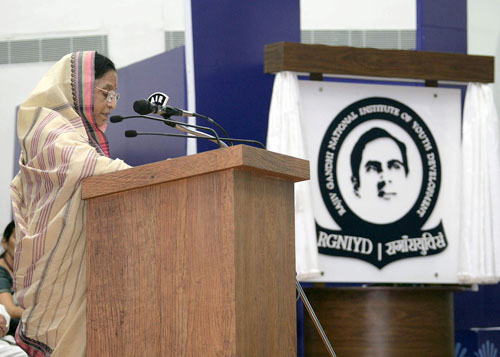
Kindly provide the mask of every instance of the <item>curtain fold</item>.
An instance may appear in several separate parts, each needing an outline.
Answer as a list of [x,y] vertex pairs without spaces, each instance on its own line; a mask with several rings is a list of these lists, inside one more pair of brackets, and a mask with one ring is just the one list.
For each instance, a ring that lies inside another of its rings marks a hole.
[[[267,149],[276,152],[304,159],[308,159],[302,135],[300,94],[297,75],[292,72],[279,72],[275,78],[271,101],[267,138]],[[316,233],[311,194],[311,185],[310,181],[295,183],[295,242],[297,279],[302,280],[317,277],[321,274],[318,265],[318,253],[316,243]]]
[[462,158],[462,186],[460,230],[461,234],[458,278],[460,282],[469,284],[476,283],[497,283],[500,279],[500,161],[499,118],[495,107],[493,93],[491,87],[485,84],[469,83],[465,99],[463,119]]

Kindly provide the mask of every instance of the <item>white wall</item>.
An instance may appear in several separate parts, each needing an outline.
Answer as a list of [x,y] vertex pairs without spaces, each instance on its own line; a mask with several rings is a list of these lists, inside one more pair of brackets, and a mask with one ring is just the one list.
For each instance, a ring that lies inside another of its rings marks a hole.
[[467,19],[468,31],[467,35],[468,45],[468,53],[478,55],[487,55],[491,56],[498,52],[498,38],[500,34],[500,1],[496,0],[469,0],[467,6]]
[[12,40],[51,37],[65,37],[79,35],[108,34],[109,57],[120,67],[160,53],[164,51],[163,31],[168,30],[184,30],[184,0],[123,0],[119,2],[110,1],[86,0],[83,7],[81,2],[64,0],[51,0],[50,3],[30,0],[12,3],[4,1],[0,2],[0,13],[5,17],[4,21],[0,21],[0,40]]
[[[160,53],[164,51],[164,31],[173,31],[184,30],[184,0],[123,0],[119,2],[109,1],[85,0],[85,7],[81,1],[61,0],[53,0],[46,2],[29,0],[13,2],[0,1],[0,41],[60,37],[95,35],[108,35],[109,56],[119,68]],[[9,184],[12,178],[15,132],[15,108],[24,101],[41,78],[54,63],[0,65],[0,117],[2,121],[0,133],[0,167],[5,168],[0,176],[0,229],[1,232],[10,219],[10,207]]]
[[498,112],[500,113],[500,20],[500,0],[468,0],[468,15],[467,19],[468,23],[468,54],[495,56],[495,98]]
[[301,12],[301,28],[304,30],[323,30],[332,29],[339,30],[365,29],[377,30],[399,30],[403,29],[416,30],[416,4],[417,0],[347,0],[300,0]]

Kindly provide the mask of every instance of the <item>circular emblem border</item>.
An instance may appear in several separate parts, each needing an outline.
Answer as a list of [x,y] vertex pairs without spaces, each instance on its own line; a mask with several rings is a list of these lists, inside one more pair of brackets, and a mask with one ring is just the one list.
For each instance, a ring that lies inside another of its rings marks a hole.
[[[380,97],[371,97],[354,102],[339,113],[331,122],[323,138],[318,156],[318,179],[322,198],[330,214],[337,224],[345,230],[363,235],[369,234],[372,236],[392,234],[396,231],[400,232],[420,229],[434,209],[439,193],[441,181],[441,167],[439,153],[434,139],[426,124],[413,110],[404,104],[393,99]],[[363,123],[374,119],[379,120],[386,120],[395,124],[403,129],[412,139],[416,145],[422,159],[423,169],[423,174],[421,186],[418,197],[411,209],[400,219],[392,223],[382,224],[367,222],[356,215],[345,202],[337,184],[337,154],[345,139],[354,128]],[[420,216],[417,212],[425,196],[429,179],[429,169],[427,163],[427,155],[433,151],[436,164],[435,189],[431,200],[424,215]],[[358,109],[371,105],[387,105],[400,109],[400,116],[404,113],[411,115],[411,120],[407,122],[401,118],[385,112],[377,112],[360,115]],[[354,112],[359,116],[348,125],[339,136],[334,150],[329,149],[329,143],[334,131],[344,118]],[[332,170],[334,187],[331,189],[327,188],[327,181],[324,173],[327,152],[333,153],[333,159]],[[419,136],[412,128],[412,121],[416,121],[429,140],[432,150],[426,149]],[[345,210],[341,216],[330,199],[330,193],[335,193],[343,204]]]

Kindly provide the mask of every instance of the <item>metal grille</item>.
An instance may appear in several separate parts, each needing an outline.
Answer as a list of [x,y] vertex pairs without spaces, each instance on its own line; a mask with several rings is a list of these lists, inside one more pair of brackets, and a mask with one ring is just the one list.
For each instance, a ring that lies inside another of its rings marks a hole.
[[10,63],[19,63],[40,62],[40,42],[36,40],[25,40],[21,41],[10,42]]
[[307,44],[321,44],[337,46],[368,47],[372,48],[387,49],[416,50],[416,30],[301,30],[301,42]]
[[108,49],[107,36],[87,36],[83,37],[72,37],[72,51],[85,51],[94,50],[106,56],[108,55]]
[[0,42],[0,64],[8,64],[9,60],[9,56],[8,43],[4,42]]
[[95,36],[87,36],[37,39],[9,41],[0,41],[0,64],[34,63],[39,62],[51,62],[56,61],[68,53],[83,50],[91,50],[96,51],[108,57],[108,48],[107,35],[97,35]]
[[184,35],[184,31],[165,31],[164,33],[165,51],[166,51],[182,46],[184,46],[185,42]]
[[408,50],[415,50],[416,48],[416,31],[414,30],[401,30],[399,34],[400,34],[400,42],[401,48],[399,49]]
[[42,45],[42,61],[45,62],[52,61],[56,61],[66,54],[71,52],[71,42],[69,38],[58,38],[54,39],[44,39],[41,41]]

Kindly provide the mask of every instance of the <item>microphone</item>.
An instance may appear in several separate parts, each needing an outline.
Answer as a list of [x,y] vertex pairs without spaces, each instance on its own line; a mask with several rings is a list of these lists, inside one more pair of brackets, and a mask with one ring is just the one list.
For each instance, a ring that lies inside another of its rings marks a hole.
[[[174,128],[199,137],[205,137],[217,143],[221,147],[227,147],[227,144],[221,141],[217,133],[214,129],[207,127],[189,124],[169,119],[153,117],[151,116],[143,115],[125,116],[125,117],[117,115],[110,118],[113,123],[119,122],[125,119],[138,118],[160,121]],[[202,132],[194,130],[188,129],[188,127],[211,132],[213,136],[209,134]],[[173,134],[169,136],[178,136]],[[180,136],[185,137],[185,135],[177,135]]]
[[[168,133],[146,132],[138,132],[135,130],[128,130],[124,132],[126,137],[136,137],[139,135],[154,135],[159,136],[180,137],[187,138],[202,139],[206,139],[216,143],[213,137],[209,136],[189,135],[185,135]],[[245,139],[227,138],[218,138],[221,140],[228,140],[244,143],[255,144],[265,149],[267,148],[260,142],[256,140]],[[199,134],[199,132],[193,132]]]
[[123,119],[123,117],[119,115],[114,115],[116,116],[111,116],[110,118],[110,122],[113,123],[117,123],[122,121]]
[[167,119],[171,116],[179,116],[196,117],[200,117],[217,126],[223,133],[227,138],[229,135],[224,128],[211,118],[194,112],[189,112],[184,110],[169,106],[165,104],[168,100],[168,96],[166,94],[159,92],[154,92],[147,100],[143,99],[135,101],[133,105],[133,108],[136,113],[143,115],[151,114],[152,113],[157,114]]
[[116,115],[111,117],[110,118],[110,122],[113,123],[117,123],[123,121],[124,119],[137,118],[144,118],[163,122],[163,123],[172,127],[175,128],[177,124],[182,124],[187,125],[183,123],[169,119],[162,119],[154,117],[146,116],[147,115],[131,116],[127,116],[125,117],[120,115]]
[[162,116],[185,116],[189,117],[191,116],[195,116],[195,113],[193,113],[167,105],[161,105],[152,103],[145,99],[141,99],[134,102],[133,107],[134,111],[139,114],[143,115],[147,115],[152,113],[161,115]]

